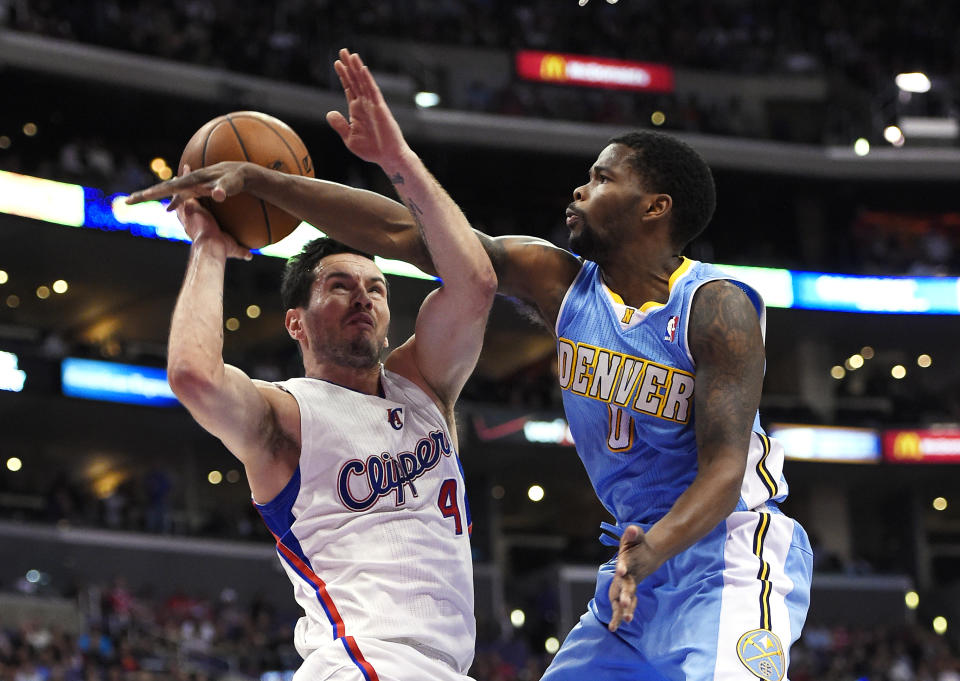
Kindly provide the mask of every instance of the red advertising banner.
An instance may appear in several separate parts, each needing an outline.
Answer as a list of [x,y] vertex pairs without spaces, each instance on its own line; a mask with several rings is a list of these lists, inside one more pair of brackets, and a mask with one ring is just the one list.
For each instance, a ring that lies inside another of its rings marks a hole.
[[960,462],[960,429],[922,429],[920,430],[888,430],[883,433],[883,453],[886,460],[898,463],[953,463]]
[[672,68],[664,65],[559,53],[532,51],[519,51],[516,56],[516,66],[519,77],[529,80],[602,88],[660,92],[674,92],[674,77]]

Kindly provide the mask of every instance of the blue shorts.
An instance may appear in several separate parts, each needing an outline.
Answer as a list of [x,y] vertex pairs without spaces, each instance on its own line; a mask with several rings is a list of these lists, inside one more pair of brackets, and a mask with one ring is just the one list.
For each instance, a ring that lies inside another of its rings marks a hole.
[[812,554],[804,528],[771,506],[770,510],[734,512],[703,540],[672,558],[637,586],[637,607],[632,622],[622,623],[615,634],[606,629],[612,613],[608,593],[615,566],[615,558],[600,567],[595,595],[588,610],[567,637],[544,676],[542,681],[578,681],[589,679],[649,681],[781,681],[786,678],[790,646],[799,637],[809,604]]

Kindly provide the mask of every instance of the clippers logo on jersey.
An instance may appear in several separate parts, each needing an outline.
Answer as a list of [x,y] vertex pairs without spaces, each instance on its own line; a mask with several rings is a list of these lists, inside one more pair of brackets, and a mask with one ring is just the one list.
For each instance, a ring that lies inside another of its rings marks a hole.
[[393,429],[400,430],[403,428],[403,407],[397,407],[387,410],[387,419]]
[[679,316],[673,316],[669,318],[666,327],[666,331],[663,340],[670,342],[674,342],[677,327],[679,323]]
[[778,637],[770,631],[765,629],[756,629],[742,635],[737,644],[737,652],[740,660],[755,676],[766,681],[782,681],[785,671],[785,659],[781,643]]
[[561,388],[581,396],[626,408],[631,408],[637,412],[679,423],[687,423],[690,416],[695,380],[693,374],[645,359],[561,338],[558,343],[558,370]]
[[414,481],[437,466],[443,456],[450,457],[452,450],[450,442],[442,431],[434,431],[418,441],[413,452],[401,452],[394,456],[387,452],[368,457],[365,462],[357,459],[350,460],[341,467],[338,476],[338,495],[344,506],[353,511],[364,511],[372,507],[382,497],[395,492],[395,506],[402,506],[406,500],[406,485],[413,497],[419,496]]

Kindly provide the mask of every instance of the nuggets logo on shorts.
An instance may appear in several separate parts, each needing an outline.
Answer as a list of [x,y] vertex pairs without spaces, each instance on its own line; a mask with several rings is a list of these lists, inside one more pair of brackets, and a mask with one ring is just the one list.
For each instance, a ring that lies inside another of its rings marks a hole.
[[778,637],[770,631],[765,629],[759,629],[746,632],[740,638],[737,645],[737,652],[740,660],[755,676],[766,681],[781,681],[785,673],[785,659],[781,643]]

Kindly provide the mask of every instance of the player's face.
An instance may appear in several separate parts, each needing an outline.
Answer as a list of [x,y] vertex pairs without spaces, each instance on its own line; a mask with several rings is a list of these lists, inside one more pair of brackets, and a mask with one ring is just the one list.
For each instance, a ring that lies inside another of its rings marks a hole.
[[377,364],[386,345],[386,335],[390,319],[386,280],[380,269],[370,259],[354,254],[345,253],[328,256],[322,259],[315,268],[315,279],[304,318],[309,350],[322,359],[353,368],[368,368]]
[[644,195],[638,175],[630,161],[633,151],[630,147],[620,144],[611,144],[603,150],[589,172],[589,181],[574,190],[573,199],[566,211],[570,248],[579,255],[602,264],[609,256],[621,247],[624,239],[629,239],[631,228],[635,228],[639,209]]

